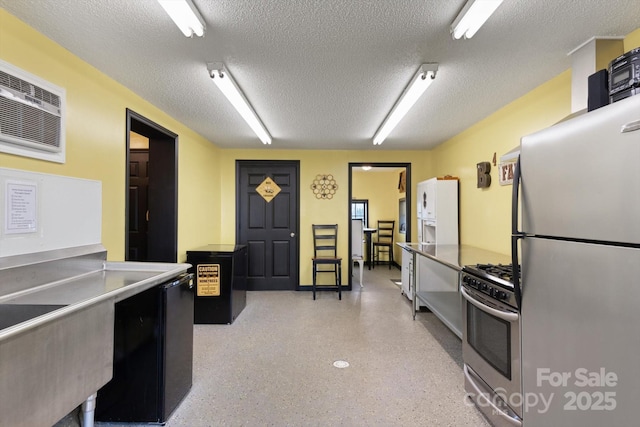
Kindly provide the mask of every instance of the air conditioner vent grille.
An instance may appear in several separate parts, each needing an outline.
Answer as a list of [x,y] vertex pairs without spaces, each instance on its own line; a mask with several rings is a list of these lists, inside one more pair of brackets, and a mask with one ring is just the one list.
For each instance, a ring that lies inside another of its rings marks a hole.
[[44,89],[30,83],[17,77],[0,70],[0,86],[4,86],[10,88],[57,107],[61,107],[60,101],[60,97]]
[[0,60],[0,152],[62,163],[65,161],[65,116],[66,90],[1,60]]
[[57,148],[60,146],[60,117],[51,114],[47,112],[30,106],[17,103],[14,101],[0,97],[0,128],[3,134],[35,142]]

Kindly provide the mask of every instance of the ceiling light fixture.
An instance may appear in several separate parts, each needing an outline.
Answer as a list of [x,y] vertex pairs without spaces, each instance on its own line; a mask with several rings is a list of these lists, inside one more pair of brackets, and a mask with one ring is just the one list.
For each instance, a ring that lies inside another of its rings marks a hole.
[[438,63],[429,63],[421,65],[409,84],[384,121],[374,136],[373,141],[373,145],[380,145],[406,114],[429,86],[435,78],[438,67]]
[[207,67],[209,74],[213,81],[240,114],[243,118],[264,144],[271,144],[272,139],[268,132],[255,112],[239,88],[226,68],[222,63],[208,63]]
[[504,0],[468,0],[463,8],[451,25],[451,33],[454,39],[458,39],[463,38],[467,39],[471,38],[496,10]]
[[191,0],[157,0],[160,4],[175,23],[186,37],[192,37],[194,34],[200,37],[204,36],[206,26],[204,20]]

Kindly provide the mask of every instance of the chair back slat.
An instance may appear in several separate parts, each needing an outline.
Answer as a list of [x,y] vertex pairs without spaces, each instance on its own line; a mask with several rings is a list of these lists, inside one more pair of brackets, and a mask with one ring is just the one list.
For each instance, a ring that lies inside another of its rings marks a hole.
[[395,220],[378,220],[377,235],[378,243],[393,244],[394,238]]
[[312,260],[313,266],[313,281],[312,288],[314,301],[316,298],[316,285],[317,275],[321,273],[328,273],[333,275],[335,279],[335,289],[338,293],[338,297],[341,301],[342,290],[341,277],[341,257],[337,257],[337,246],[338,224],[312,224],[314,251],[314,256]]
[[337,257],[337,240],[338,224],[313,224],[312,226],[314,243],[314,257]]

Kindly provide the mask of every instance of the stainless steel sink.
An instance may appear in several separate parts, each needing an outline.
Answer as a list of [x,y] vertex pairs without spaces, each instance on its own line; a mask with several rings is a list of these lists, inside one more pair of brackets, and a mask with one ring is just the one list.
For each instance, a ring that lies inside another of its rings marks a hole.
[[0,304],[0,330],[10,327],[35,318],[61,308],[65,307],[65,305],[43,305],[21,304]]
[[[1,426],[26,427],[52,425],[93,394],[111,379],[113,366],[113,340],[114,306],[113,300],[107,300],[78,310],[73,310],[71,306],[49,305],[0,305],[0,314],[3,324],[14,324],[1,330],[6,334],[13,330],[18,331],[0,341],[0,422]],[[4,313],[10,313],[5,321]]]
[[187,270],[189,264],[106,262],[106,252],[100,244],[85,247],[69,248],[51,251],[0,258],[0,366],[0,426],[25,427],[52,425],[84,402],[85,425],[92,425],[95,393],[110,380],[113,374],[114,340],[114,307],[116,302],[141,292]]

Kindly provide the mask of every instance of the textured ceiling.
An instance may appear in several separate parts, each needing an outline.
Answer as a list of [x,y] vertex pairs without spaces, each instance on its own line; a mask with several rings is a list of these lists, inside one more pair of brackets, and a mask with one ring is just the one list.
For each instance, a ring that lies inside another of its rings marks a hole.
[[[186,39],[155,0],[0,0],[1,7],[221,147],[383,150],[427,149],[439,144],[571,66],[567,53],[593,36],[623,36],[640,26],[640,8],[637,0],[506,0],[471,40],[452,40],[448,28],[466,0],[193,0],[208,24],[205,38]],[[372,146],[371,138],[421,63],[439,62],[437,80],[381,146]],[[206,63],[223,61],[275,140],[272,145],[264,147],[207,76]]]

